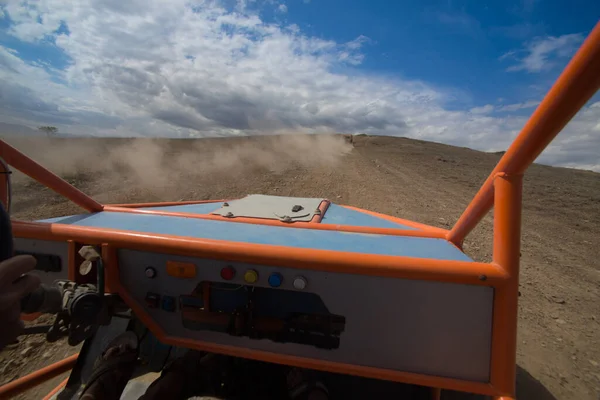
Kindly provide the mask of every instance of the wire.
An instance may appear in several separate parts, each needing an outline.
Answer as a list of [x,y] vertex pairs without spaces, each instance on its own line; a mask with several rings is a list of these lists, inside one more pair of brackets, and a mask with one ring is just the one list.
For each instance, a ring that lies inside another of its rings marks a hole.
[[146,326],[144,332],[139,339],[139,343],[141,343],[147,336],[149,332],[149,330]]
[[97,261],[97,280],[98,292],[100,296],[104,296],[105,290],[105,272],[102,257],[99,257]]
[[12,202],[12,191],[11,176],[12,172],[9,167],[8,165],[2,157],[0,157],[0,163],[3,167],[4,168],[4,172],[2,172],[6,175],[7,195],[7,199],[6,210],[8,215],[10,215]]

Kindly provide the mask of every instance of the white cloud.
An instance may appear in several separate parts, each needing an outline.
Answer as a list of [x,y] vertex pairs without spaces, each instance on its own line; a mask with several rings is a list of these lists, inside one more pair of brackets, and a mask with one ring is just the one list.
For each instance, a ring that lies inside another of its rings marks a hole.
[[369,38],[363,35],[360,35],[360,36],[353,40],[345,44],[346,47],[351,50],[357,50],[361,48],[364,44],[370,42]]
[[492,105],[488,104],[488,105],[473,108],[468,111],[473,114],[486,114],[491,113],[494,109],[495,107]]
[[506,59],[512,59],[516,58],[517,54],[517,52],[516,50],[512,50],[505,53],[498,58],[499,61],[502,61]]
[[550,164],[559,165],[568,167],[581,168],[600,172],[600,129],[600,101],[597,101],[582,110],[569,124],[554,143],[542,154],[538,161]]
[[531,100],[522,103],[518,103],[501,106],[500,106],[496,109],[499,111],[510,111],[508,112],[514,111],[536,107],[540,104],[540,101],[537,101]]
[[[556,37],[550,36],[542,38],[538,38],[526,44],[522,50],[518,51],[513,50],[506,53],[499,58],[500,60],[511,59],[516,59],[518,63],[507,68],[507,71],[517,71],[538,72],[550,69],[556,66],[556,61],[565,59],[573,55],[583,40],[583,35],[577,33],[575,34],[567,34]],[[524,54],[522,57],[518,54]]]
[[[520,110],[532,108],[537,106],[541,102],[537,101],[531,100],[526,102],[503,105],[498,105],[496,106],[489,104],[480,107],[476,107],[469,110],[470,114],[489,114],[493,112],[512,112]],[[503,99],[499,99],[500,102]]]
[[[250,1],[239,1],[232,11],[213,1],[191,3],[187,0],[172,0],[166,8],[161,1],[78,0],[70,2],[48,0],[24,4],[20,1],[8,2],[4,9],[14,23],[7,32],[24,41],[51,41],[71,59],[65,71],[55,71],[23,61],[16,51],[0,47],[0,120],[33,124],[53,124],[68,132],[91,133],[99,135],[202,136],[300,132],[314,133],[335,132],[399,135],[486,150],[504,150],[524,124],[527,118],[509,112],[532,107],[527,103],[476,107],[468,111],[449,110],[444,106],[454,94],[423,82],[362,73],[353,67],[363,62],[362,47],[370,41],[364,36],[342,43],[306,36],[298,26],[267,23],[249,9]],[[600,120],[600,107],[594,106],[586,109],[547,156],[546,162],[600,166],[597,155],[588,150],[600,148],[597,126]],[[69,35],[55,33],[62,22],[68,29]],[[563,156],[570,151],[577,155],[571,160]]]
[[283,13],[287,13],[288,9],[288,8],[285,4],[281,4],[278,6],[278,10]]

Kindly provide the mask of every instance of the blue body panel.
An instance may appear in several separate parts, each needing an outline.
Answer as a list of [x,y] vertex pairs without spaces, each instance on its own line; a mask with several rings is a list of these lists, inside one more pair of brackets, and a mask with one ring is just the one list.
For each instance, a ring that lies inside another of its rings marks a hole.
[[138,209],[145,210],[159,211],[170,212],[177,212],[195,214],[209,214],[221,208],[223,202],[216,202],[214,203],[188,204],[188,205],[165,206],[151,207],[144,207]]
[[321,222],[323,224],[347,225],[356,226],[365,226],[383,228],[391,228],[411,230],[417,230],[416,228],[396,223],[374,216],[334,204],[330,204]]
[[[334,204],[330,204],[323,218],[321,223],[325,224],[340,225],[363,226],[416,230],[416,228],[401,224],[392,222],[387,220],[358,211],[350,209]],[[149,207],[139,208],[142,210],[146,210],[187,213],[194,214],[209,214],[221,208],[222,202],[216,202],[214,203],[208,203],[184,205]]]
[[372,254],[451,260],[472,261],[471,259],[446,240],[425,238],[326,231],[230,222],[179,217],[110,212],[97,213],[57,218],[41,221],[89,227],[108,228],[146,233],[173,235],[177,236],[271,245]]

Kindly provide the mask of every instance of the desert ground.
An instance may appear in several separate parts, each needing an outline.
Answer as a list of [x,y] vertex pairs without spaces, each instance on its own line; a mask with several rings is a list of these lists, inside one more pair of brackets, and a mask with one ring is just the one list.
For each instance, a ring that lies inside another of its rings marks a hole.
[[[287,196],[326,197],[337,203],[349,205],[446,228],[453,225],[501,156],[467,149],[403,138],[356,136],[352,146],[341,136],[310,136],[257,137],[187,140],[5,138],[12,144],[101,202],[112,203],[217,199],[234,198],[256,193]],[[518,343],[517,398],[522,399],[598,400],[600,396],[600,191],[600,174],[587,171],[536,165],[529,169],[525,180],[524,197]],[[0,353],[0,385],[77,351],[63,341],[48,346],[41,337],[28,337]],[[78,208],[47,189],[18,174],[14,174],[12,215],[14,219],[30,220],[79,213]],[[491,212],[465,241],[465,251],[478,262],[491,260],[492,216]],[[37,400],[63,379],[64,375],[19,397]]]

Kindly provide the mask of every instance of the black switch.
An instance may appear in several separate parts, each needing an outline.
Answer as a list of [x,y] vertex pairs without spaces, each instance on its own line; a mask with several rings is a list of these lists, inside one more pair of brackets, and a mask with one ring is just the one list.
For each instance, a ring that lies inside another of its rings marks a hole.
[[296,212],[300,211],[304,209],[301,205],[296,205],[292,207],[292,211],[295,212]]

